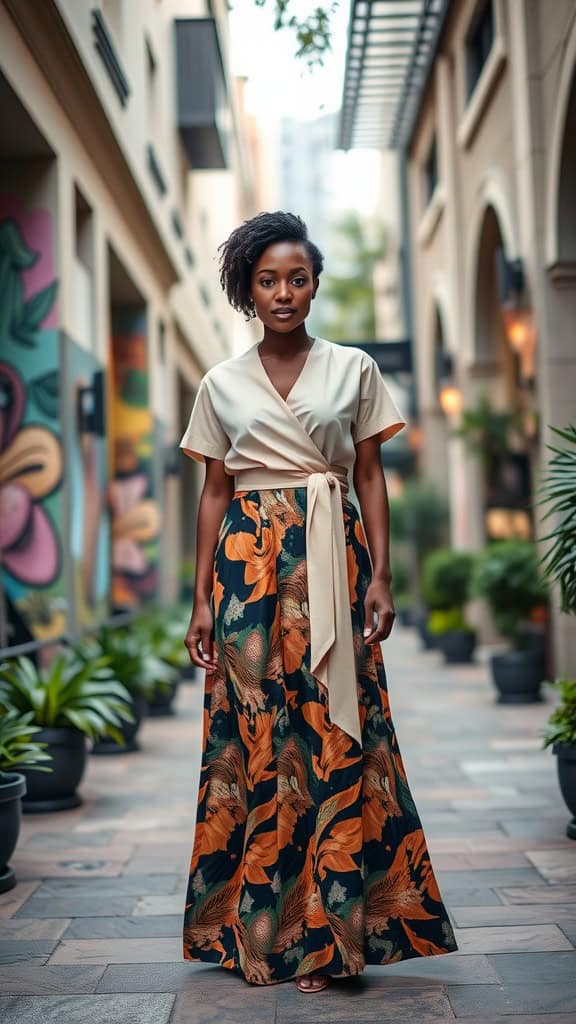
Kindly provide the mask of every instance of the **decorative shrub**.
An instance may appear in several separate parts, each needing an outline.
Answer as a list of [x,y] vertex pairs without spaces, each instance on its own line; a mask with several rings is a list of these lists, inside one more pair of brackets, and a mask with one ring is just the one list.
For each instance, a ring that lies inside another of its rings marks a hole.
[[428,554],[423,564],[422,583],[422,593],[427,606],[433,610],[445,610],[463,607],[470,595],[470,587],[475,558],[471,553],[442,548]]
[[41,762],[50,762],[53,758],[43,749],[48,745],[44,742],[35,741],[31,738],[42,729],[32,723],[33,711],[23,713],[14,708],[1,708],[0,713],[0,774],[15,772],[25,768],[33,769],[44,772],[51,772],[52,768]]
[[546,680],[546,685],[557,689],[560,693],[561,701],[549,717],[543,745],[546,747],[555,743],[566,743],[576,745],[576,680],[563,679],[552,682]]
[[542,496],[538,504],[549,504],[549,509],[542,518],[542,523],[552,516],[557,517],[556,526],[543,539],[553,542],[541,561],[545,575],[560,585],[562,611],[569,614],[576,614],[576,427],[571,425],[564,430],[554,427],[550,428],[568,443],[566,447],[560,448],[547,444],[547,448],[554,453],[548,465],[548,469],[539,491]]
[[93,740],[105,735],[116,737],[121,718],[131,719],[127,704],[130,695],[113,674],[104,657],[79,656],[77,651],[71,650],[61,654],[46,668],[38,668],[31,659],[23,656],[0,665],[0,704],[8,710],[12,708],[22,714],[31,713],[30,721],[40,728],[70,728],[79,730]]
[[448,632],[474,632],[474,627],[469,624],[464,615],[461,608],[456,607],[448,610],[435,610],[430,613],[427,623],[429,632],[434,635],[442,635]]
[[521,622],[527,620],[533,610],[547,601],[548,589],[540,571],[538,553],[534,543],[516,539],[491,543],[478,557],[472,579],[472,592],[485,597],[488,602],[496,625],[502,634],[514,638]]

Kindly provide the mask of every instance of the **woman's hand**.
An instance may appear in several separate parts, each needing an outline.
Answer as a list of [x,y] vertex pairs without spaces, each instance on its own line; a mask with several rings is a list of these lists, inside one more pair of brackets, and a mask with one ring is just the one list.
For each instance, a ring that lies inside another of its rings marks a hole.
[[213,621],[211,609],[209,603],[203,602],[194,604],[189,627],[184,640],[185,645],[188,651],[192,663],[198,667],[206,669],[209,674],[215,671],[218,661],[213,640]]
[[[389,637],[396,615],[389,583],[373,579],[367,589],[364,606],[365,624],[363,636],[365,643],[369,645],[378,643]],[[377,626],[373,626],[374,616],[378,617]]]

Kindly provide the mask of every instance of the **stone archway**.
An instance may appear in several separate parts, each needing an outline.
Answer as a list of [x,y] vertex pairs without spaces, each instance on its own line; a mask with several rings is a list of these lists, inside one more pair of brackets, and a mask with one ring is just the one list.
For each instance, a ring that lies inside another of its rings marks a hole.
[[473,393],[477,396],[482,390],[489,387],[495,406],[505,406],[513,399],[516,371],[514,357],[507,342],[497,272],[497,257],[499,250],[509,257],[499,218],[493,206],[489,205],[485,209],[478,238],[474,294],[473,358],[472,365],[474,382]]
[[[528,398],[521,386],[518,356],[512,351],[507,337],[499,272],[499,260],[510,260],[515,253],[511,251],[510,223],[503,227],[498,210],[488,202],[478,223],[474,274],[471,281],[472,340],[470,361],[466,369],[465,409],[475,417],[475,432],[483,431],[488,441],[481,453],[468,450],[467,465],[468,491],[470,495],[470,514],[474,538],[482,544],[486,540],[516,536],[529,536],[532,531],[530,508],[533,453],[520,425]],[[509,438],[500,439],[495,428],[511,412],[518,412],[518,423],[508,425]],[[510,450],[510,439],[514,450]]]

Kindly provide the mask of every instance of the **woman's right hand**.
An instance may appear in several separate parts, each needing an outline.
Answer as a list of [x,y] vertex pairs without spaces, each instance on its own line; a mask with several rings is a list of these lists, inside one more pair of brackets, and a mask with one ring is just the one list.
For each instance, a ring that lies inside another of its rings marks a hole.
[[216,669],[218,662],[213,637],[213,619],[209,602],[194,606],[189,626],[184,641],[192,663],[198,667],[206,669],[207,673],[212,673]]

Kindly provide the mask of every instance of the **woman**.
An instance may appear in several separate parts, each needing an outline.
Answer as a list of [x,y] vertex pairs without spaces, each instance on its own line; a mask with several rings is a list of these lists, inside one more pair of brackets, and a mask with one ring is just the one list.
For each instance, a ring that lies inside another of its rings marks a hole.
[[[390,713],[380,642],[389,635],[395,615],[391,591],[388,503],[379,446],[406,425],[383,383],[375,361],[359,349],[308,336],[305,323],[324,262],[298,216],[262,213],[238,227],[221,247],[221,284],[234,308],[263,322],[263,339],[247,352],[218,364],[204,376],[180,447],[207,466],[199,510],[195,598],[186,644],[194,665],[206,668],[202,762],[195,834],[184,919],[184,959],[214,962],[239,972],[248,982],[264,985],[294,978],[302,992],[318,992],[334,977],[359,974],[367,963],[379,964],[455,951],[457,945],[432,869],[421,822],[411,796]],[[356,507],[346,496],[351,469],[368,543]]]

